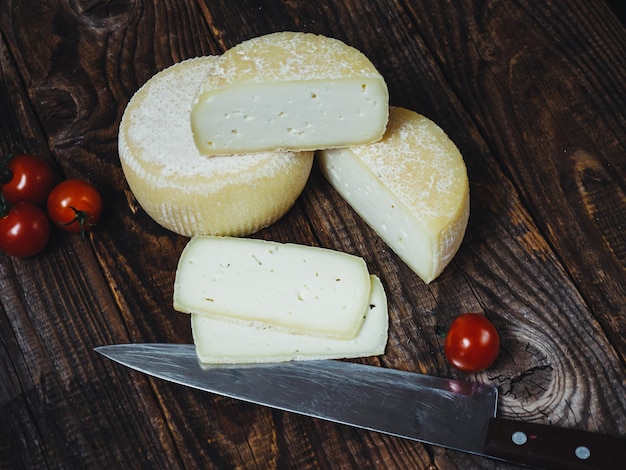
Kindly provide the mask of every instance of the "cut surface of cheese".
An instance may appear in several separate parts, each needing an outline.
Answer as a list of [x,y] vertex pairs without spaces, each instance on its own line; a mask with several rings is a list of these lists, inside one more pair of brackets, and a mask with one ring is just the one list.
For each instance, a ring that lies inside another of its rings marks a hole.
[[283,331],[341,339],[353,339],[359,331],[370,294],[370,282],[368,269],[362,258],[338,251],[302,245],[232,237],[194,237],[189,241],[180,257],[174,285],[174,309],[186,313],[208,315],[230,321],[268,325]]
[[373,144],[318,152],[319,165],[326,177],[341,195],[407,265],[427,283],[436,278],[457,252],[465,233],[469,215],[469,186],[466,168],[462,156],[457,148],[440,127],[422,115],[402,108],[391,107],[388,128],[382,140]]
[[196,144],[201,153],[208,155],[263,151],[281,149],[300,150],[313,150],[372,142],[382,138],[388,118],[388,90],[383,77],[360,51],[338,40],[309,33],[279,32],[247,40],[220,55],[219,68],[207,75],[192,110],[191,121]]
[[139,204],[158,223],[168,229],[185,236],[204,235],[224,235],[241,236],[256,232],[276,221],[291,207],[303,189],[310,173],[314,153],[270,152],[246,155],[205,157],[198,152],[191,133],[190,114],[193,100],[205,76],[216,67],[217,57],[208,56],[183,61],[156,74],[137,91],[127,106],[120,126],[118,145],[122,167],[129,186]]
[[340,340],[297,334],[292,334],[259,325],[245,325],[219,320],[203,315],[191,314],[191,320],[193,337],[199,361],[205,363],[248,363],[277,362],[297,360],[340,359],[380,355],[384,353],[388,334],[388,312],[386,295],[382,284],[378,278],[372,275],[370,279],[371,283],[371,291],[362,326],[355,338],[350,340]]

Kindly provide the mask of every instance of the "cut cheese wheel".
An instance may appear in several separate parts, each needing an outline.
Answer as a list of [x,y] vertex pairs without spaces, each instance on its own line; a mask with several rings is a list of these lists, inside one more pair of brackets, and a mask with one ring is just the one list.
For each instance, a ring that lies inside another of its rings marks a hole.
[[279,32],[251,39],[236,46],[220,56],[219,69],[208,74],[192,109],[191,120],[195,141],[201,153],[210,155],[282,149],[301,150],[313,150],[372,142],[382,138],[388,118],[388,90],[383,77],[362,53],[338,40],[312,34],[292,32]]
[[436,278],[455,255],[463,239],[469,216],[469,186],[466,168],[461,153],[442,129],[425,117],[407,109],[391,107],[387,131],[381,141],[373,144],[319,152],[318,160],[324,174],[340,194],[408,266],[427,283]]
[[122,167],[131,190],[142,208],[155,220],[167,229],[186,236],[201,235],[247,235],[265,227],[277,220],[291,207],[303,189],[310,173],[313,159],[313,153],[273,152],[248,155],[205,157],[198,152],[191,133],[190,114],[193,100],[205,76],[216,68],[217,57],[208,56],[181,62],[156,74],[133,96],[126,109],[120,126],[118,146]]
[[203,315],[191,314],[192,332],[199,360],[204,363],[248,363],[277,362],[297,360],[340,359],[373,356],[383,354],[386,346],[388,333],[388,318],[387,301],[383,285],[377,277],[371,275],[371,292],[363,324],[357,336],[351,340],[341,340],[286,333],[266,326],[240,324],[219,320]]
[[180,258],[176,274],[174,290],[174,309],[186,313],[208,315],[230,321],[268,325],[281,331],[341,339],[354,339],[363,323],[363,314],[370,297],[370,279],[366,264],[362,258],[333,250],[294,244],[284,244],[262,240],[226,237],[194,237],[189,241]]

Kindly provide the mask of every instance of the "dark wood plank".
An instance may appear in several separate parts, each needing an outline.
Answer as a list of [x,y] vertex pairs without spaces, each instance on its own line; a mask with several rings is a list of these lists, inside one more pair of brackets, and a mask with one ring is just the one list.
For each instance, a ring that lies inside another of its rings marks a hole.
[[[146,449],[141,454],[131,446],[133,442],[159,440],[159,424],[149,417],[155,414],[152,403],[142,401],[143,393],[149,393],[145,381],[137,383],[137,389],[125,390],[115,385],[105,364],[94,361],[93,347],[103,342],[129,341],[128,335],[93,252],[91,243],[78,237],[54,234],[45,252],[32,259],[18,260],[3,255],[0,259],[0,323],[2,343],[2,403],[0,415],[11,423],[0,430],[0,460],[5,468],[35,468],[69,466],[93,466],[102,461],[117,467],[127,462],[139,464],[148,457],[162,462],[167,457]],[[45,140],[23,91],[19,86],[11,86],[9,95],[5,84],[15,85],[21,83],[3,41],[0,46],[1,97],[8,106],[2,108],[3,117],[0,135],[8,138],[2,141],[4,151],[27,151],[46,155]],[[110,449],[105,443],[118,438],[119,445]]]
[[[522,2],[516,12],[509,4],[487,4],[482,8],[468,8],[467,13],[455,16],[452,11],[440,16],[447,19],[464,18],[456,24],[438,24],[439,13],[429,16],[420,11],[412,13],[416,22],[436,24],[436,28],[424,28],[427,42],[463,106],[512,182],[541,232],[566,267],[585,301],[621,356],[622,364],[626,363],[626,339],[618,324],[625,311],[626,286],[625,239],[622,220],[626,220],[626,169],[623,152],[626,132],[624,86],[626,75],[623,58],[626,53],[626,32],[601,4],[568,5],[555,4],[539,13],[533,3]],[[611,34],[602,34],[611,23]],[[454,57],[455,61],[446,61],[444,57]],[[457,129],[452,122],[447,129]]]
[[[89,177],[102,191],[108,206],[101,226],[85,241],[58,233],[44,254],[30,261],[0,257],[2,365],[0,372],[2,414],[14,425],[0,432],[0,464],[9,467],[85,467],[340,468],[504,468],[488,460],[246,404],[150,379],[97,358],[90,349],[101,343],[137,341],[191,342],[188,319],[171,308],[174,269],[186,240],[159,227],[136,204],[124,180],[117,156],[117,127],[123,109],[135,90],[157,71],[184,58],[220,52],[244,39],[277,30],[302,30],[338,37],[367,53],[389,82],[392,103],[412,108],[432,118],[448,132],[466,157],[472,187],[472,215],[462,250],[440,278],[426,287],[371,231],[315,170],[300,200],[281,221],[254,236],[330,247],[362,255],[386,285],[392,322],[387,354],[362,362],[433,374],[472,378],[499,386],[502,415],[625,436],[626,422],[623,312],[626,286],[623,231],[625,162],[620,152],[624,147],[624,30],[601,2],[537,5],[520,2],[470,2],[459,5],[422,1],[330,2],[270,1],[212,2],[9,1],[0,13],[2,39],[1,150],[25,149],[54,158],[61,175]],[[450,369],[443,358],[441,330],[463,311],[483,311],[494,321],[503,336],[503,353],[491,370],[469,376]]]

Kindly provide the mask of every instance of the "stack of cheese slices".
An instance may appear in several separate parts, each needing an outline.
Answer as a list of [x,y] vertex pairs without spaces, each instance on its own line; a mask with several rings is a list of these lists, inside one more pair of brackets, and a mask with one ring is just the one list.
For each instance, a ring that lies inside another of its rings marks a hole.
[[215,363],[268,362],[310,359],[348,358],[383,354],[387,340],[388,317],[386,296],[380,280],[369,273],[365,263],[360,257],[322,248],[235,237],[193,237],[182,253],[177,271],[174,292],[174,309],[191,314],[193,336],[200,362]]
[[219,55],[183,61],[154,76],[132,97],[120,126],[119,148],[122,166],[134,196],[150,216],[167,228],[192,238],[182,254],[176,274],[174,308],[191,314],[194,339],[200,360],[213,363],[356,357],[383,354],[387,339],[387,302],[381,282],[369,273],[362,258],[325,249],[240,238],[273,223],[291,207],[303,189],[310,172],[314,150],[323,173],[337,191],[411,269],[427,283],[436,278],[451,260],[463,239],[469,215],[469,188],[465,164],[456,146],[435,123],[412,111],[390,106],[386,82],[364,54],[336,39],[304,33],[282,32],[250,39]]

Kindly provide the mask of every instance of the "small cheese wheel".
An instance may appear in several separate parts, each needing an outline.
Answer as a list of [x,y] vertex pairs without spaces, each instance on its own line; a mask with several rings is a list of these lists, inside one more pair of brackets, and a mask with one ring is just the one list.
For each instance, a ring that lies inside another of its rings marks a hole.
[[227,51],[220,57],[219,70],[208,75],[192,109],[191,120],[195,141],[201,153],[209,155],[282,149],[299,150],[313,150],[372,142],[382,138],[388,117],[388,90],[384,79],[364,54],[340,41],[313,34],[290,32],[278,32],[248,40]]
[[291,207],[303,189],[310,173],[314,153],[271,152],[248,155],[206,157],[199,153],[193,141],[190,123],[190,113],[193,100],[205,76],[216,68],[217,56],[207,56],[184,61],[159,72],[137,91],[125,110],[119,131],[118,148],[123,171],[135,198],[146,212],[163,227],[185,236],[204,235],[226,235],[241,236],[255,232],[273,223]]
[[374,356],[383,354],[387,343],[388,331],[388,312],[386,295],[382,284],[378,278],[372,274],[370,298],[364,314],[365,319],[356,337],[351,340],[341,340],[284,332],[265,326],[240,324],[217,319],[204,315],[191,314],[192,332],[199,361],[205,363],[256,363],[301,360],[341,359]]
[[435,279],[458,251],[466,230],[469,214],[469,186],[466,168],[460,151],[439,126],[422,115],[403,108],[391,107],[388,129],[382,140],[373,144],[319,152],[318,159],[320,166],[327,179],[353,208],[409,267],[427,283]]
[[237,322],[262,324],[293,333],[352,340],[358,333],[370,295],[371,284],[366,264],[362,258],[345,253],[323,248],[253,239],[226,237],[194,237],[187,244],[181,255],[176,273],[174,289],[174,309],[186,313],[201,314]]

